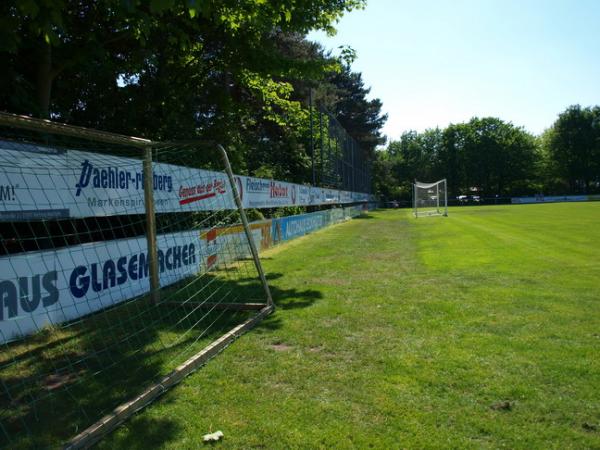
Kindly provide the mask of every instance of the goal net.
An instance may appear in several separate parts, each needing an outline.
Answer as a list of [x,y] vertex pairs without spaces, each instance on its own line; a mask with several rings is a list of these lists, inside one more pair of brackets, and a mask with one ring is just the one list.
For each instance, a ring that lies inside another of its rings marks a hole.
[[415,217],[435,215],[442,215],[447,216],[447,186],[446,179],[444,179],[431,183],[425,183],[417,181],[413,184],[413,207]]
[[86,447],[201,365],[272,311],[272,301],[256,250],[261,241],[260,231],[249,229],[226,153],[219,146],[194,144],[159,144],[144,140],[23,118],[24,125],[0,116],[0,448],[58,448],[67,442],[67,448]]

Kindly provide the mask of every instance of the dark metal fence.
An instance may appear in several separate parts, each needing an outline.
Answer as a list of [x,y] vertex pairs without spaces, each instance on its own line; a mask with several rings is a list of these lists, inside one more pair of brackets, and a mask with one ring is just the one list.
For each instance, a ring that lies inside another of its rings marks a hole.
[[311,145],[313,185],[350,191],[372,193],[371,170],[371,162],[366,156],[356,140],[350,135],[333,115],[321,106],[313,107],[311,104]]

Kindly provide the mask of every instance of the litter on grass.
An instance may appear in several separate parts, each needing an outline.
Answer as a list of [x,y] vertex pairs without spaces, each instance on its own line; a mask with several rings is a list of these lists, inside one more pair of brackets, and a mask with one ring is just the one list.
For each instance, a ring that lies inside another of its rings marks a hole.
[[205,434],[203,437],[203,442],[215,442],[220,440],[224,435],[222,431],[217,431],[213,433]]

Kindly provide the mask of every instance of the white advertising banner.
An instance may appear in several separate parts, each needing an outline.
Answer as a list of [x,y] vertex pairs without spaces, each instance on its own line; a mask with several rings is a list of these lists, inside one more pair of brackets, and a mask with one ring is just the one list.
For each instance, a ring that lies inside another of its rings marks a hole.
[[[6,342],[37,331],[50,324],[57,324],[74,319],[135,297],[149,291],[148,261],[146,237],[92,243],[52,250],[12,255],[0,258],[0,342]],[[197,273],[206,265],[207,251],[206,245],[202,244],[199,232],[183,232],[157,236],[160,283],[165,286]]]
[[[149,266],[146,237],[141,237],[96,242],[52,250],[29,252],[0,257],[0,343],[11,341],[36,332],[46,326],[73,320],[149,292]],[[160,285],[167,286],[187,277],[206,272],[223,264],[248,257],[251,253],[241,224],[229,226],[159,235],[157,239]],[[257,248],[267,249],[275,242],[291,239],[345,219],[345,210],[356,209],[348,215],[356,215],[361,210],[356,206],[250,223],[251,232]]]
[[577,195],[555,196],[543,196],[539,195],[534,197],[515,197],[511,198],[511,203],[516,204],[543,203],[566,202],[577,202],[588,201],[589,197],[586,195]]
[[[141,160],[74,150],[63,150],[31,145],[20,145],[16,149],[14,144],[0,141],[0,220],[26,220],[38,218],[52,218],[69,217],[73,218],[144,213],[143,173]],[[228,180],[224,173],[161,163],[153,163],[153,180],[155,207],[157,213],[235,209]],[[268,208],[286,206],[350,203],[369,200],[368,194],[334,190],[245,176],[236,176],[236,182],[245,208]]]

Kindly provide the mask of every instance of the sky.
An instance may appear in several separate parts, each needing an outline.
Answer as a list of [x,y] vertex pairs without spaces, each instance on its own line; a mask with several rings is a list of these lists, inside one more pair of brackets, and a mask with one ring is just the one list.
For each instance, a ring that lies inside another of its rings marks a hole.
[[317,41],[335,54],[339,45],[348,45],[358,52],[352,69],[362,73],[365,85],[371,87],[370,98],[381,98],[384,110],[389,116],[383,132],[390,139],[398,139],[403,131],[422,130],[467,121],[472,117],[493,116],[522,127],[535,134],[540,134],[556,120],[558,114],[574,103],[586,106],[600,104],[600,0],[368,0],[367,8],[346,13],[337,25],[337,34],[331,38],[320,32],[310,33],[309,39]]

